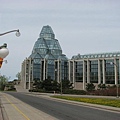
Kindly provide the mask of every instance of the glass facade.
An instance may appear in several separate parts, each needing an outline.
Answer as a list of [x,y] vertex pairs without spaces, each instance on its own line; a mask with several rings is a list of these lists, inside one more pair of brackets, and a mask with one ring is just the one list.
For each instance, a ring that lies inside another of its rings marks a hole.
[[100,69],[99,67],[100,71],[100,74],[97,76],[100,77],[100,82],[103,83],[103,61],[101,60],[97,60],[100,61]]
[[114,64],[110,64],[111,62],[114,63],[114,60],[105,60],[105,80],[106,84],[115,84],[115,75]]
[[[107,53],[95,54],[91,54],[81,55],[79,54],[75,56],[73,56],[71,60],[74,61],[75,65],[70,65],[71,70],[73,69],[76,71],[72,71],[75,76],[75,80],[71,77],[71,79],[72,79],[77,82],[82,82],[83,84],[83,79],[85,83],[89,83],[104,84],[117,84],[117,82],[120,83],[120,52],[116,52],[114,53]],[[71,76],[72,76],[71,72],[70,75]]]
[[68,80],[68,61],[61,61],[61,65],[60,63],[61,67],[61,71],[60,69],[61,75],[61,79],[64,80]]
[[[54,76],[55,68],[55,63],[54,61],[58,59],[62,59],[60,60],[63,61],[68,60],[66,56],[62,54],[62,50],[60,45],[57,39],[55,39],[55,34],[54,34],[52,29],[51,27],[47,25],[48,26],[43,26],[43,27],[40,33],[39,37],[35,43],[33,48],[32,53],[32,54],[28,57],[33,59],[33,80],[36,79],[42,80],[47,79],[55,80],[55,74]],[[63,66],[62,69],[62,78],[66,79],[68,74],[66,71],[66,64],[63,70]],[[62,61],[61,63],[63,63]],[[64,75],[65,74],[67,75]]]
[[93,83],[98,83],[98,60],[93,60],[95,61],[91,61],[89,62],[90,66],[90,82]]
[[78,82],[79,86],[80,85],[82,84],[84,89],[85,89],[85,85],[86,83],[105,84],[115,84],[120,83],[120,52],[102,53],[96,54],[74,55],[69,61],[66,55],[62,54],[62,50],[58,40],[56,38],[55,40],[55,35],[51,27],[47,25],[48,26],[43,26],[43,27],[40,33],[39,37],[35,43],[31,54],[24,62],[22,65],[22,79],[27,82],[33,81],[36,80],[43,80],[47,79],[56,80],[59,82],[62,80],[68,80],[75,85],[72,86],[76,87]]
[[54,68],[55,70],[54,60],[48,60],[47,63],[47,79],[55,80],[54,79]]
[[83,82],[83,61],[76,61],[75,64],[75,78],[76,82]]

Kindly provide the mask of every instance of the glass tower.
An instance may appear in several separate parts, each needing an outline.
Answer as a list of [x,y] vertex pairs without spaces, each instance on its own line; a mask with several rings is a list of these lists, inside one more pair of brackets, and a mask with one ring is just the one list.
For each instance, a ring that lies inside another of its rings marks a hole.
[[[55,39],[55,35],[51,27],[47,25],[48,26],[43,26],[43,27],[40,33],[39,37],[35,43],[31,54],[29,57],[30,58],[33,60],[32,66],[33,74],[33,80],[42,80],[49,79],[54,80],[55,78],[55,60],[60,59],[58,58],[62,58],[63,61],[68,59],[67,58],[66,56],[62,54],[62,50],[60,45],[57,39]],[[64,56],[64,60],[63,58]]]

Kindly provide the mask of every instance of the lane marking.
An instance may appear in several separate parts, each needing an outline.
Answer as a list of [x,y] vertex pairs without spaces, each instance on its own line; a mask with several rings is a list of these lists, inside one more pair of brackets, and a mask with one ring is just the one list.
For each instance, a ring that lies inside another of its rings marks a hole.
[[9,100],[7,96],[4,95],[4,96],[9,103],[21,114],[27,119],[25,120],[31,120],[18,108],[16,107],[18,106],[16,106]]

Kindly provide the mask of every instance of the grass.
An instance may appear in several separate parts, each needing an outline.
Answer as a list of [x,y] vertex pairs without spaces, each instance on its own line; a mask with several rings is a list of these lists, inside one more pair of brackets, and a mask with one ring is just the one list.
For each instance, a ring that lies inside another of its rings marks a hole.
[[120,99],[114,99],[100,98],[82,98],[78,97],[64,96],[53,96],[51,97],[62,99],[74,101],[87,103],[96,104],[109,106],[116,107],[120,108]]

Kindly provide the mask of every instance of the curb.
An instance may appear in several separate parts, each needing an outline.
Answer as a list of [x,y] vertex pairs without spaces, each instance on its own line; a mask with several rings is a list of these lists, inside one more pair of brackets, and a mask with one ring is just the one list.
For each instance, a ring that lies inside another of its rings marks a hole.
[[6,112],[4,107],[2,107],[1,112],[2,110],[2,114],[3,120],[9,120]]
[[4,120],[3,117],[2,107],[3,107],[2,103],[1,102],[1,98],[0,101],[0,120]]
[[51,97],[51,98],[55,100],[64,102],[65,103],[71,104],[78,105],[86,107],[90,107],[95,109],[99,108],[97,109],[108,110],[115,112],[120,112],[120,108],[108,106],[101,105],[97,104],[93,104],[81,102],[74,101],[62,99]]
[[75,105],[78,105],[86,107],[90,107],[96,109],[98,108],[104,110],[108,110],[116,112],[120,112],[120,108],[113,107],[101,105],[97,104],[93,104],[81,102],[72,101],[60,99],[54,98],[52,98],[58,101],[60,101],[71,104],[71,103]]
[[[49,95],[51,96],[47,95],[45,96],[48,96],[48,99],[53,99],[51,100],[59,101],[70,104],[78,105],[86,107],[90,107],[95,109],[99,108],[97,109],[108,110],[115,112],[120,112],[120,108],[115,107],[107,106],[96,104],[87,103],[81,102],[73,101],[62,99],[51,97],[55,95]],[[39,97],[40,94],[34,94],[36,93],[30,95],[38,95]],[[40,97],[44,97],[47,98],[44,96],[46,94],[42,94],[43,96]]]
[[1,102],[1,99],[0,102],[0,120],[9,120],[7,114],[3,105]]
[[0,120],[3,120],[3,116],[1,106],[0,107]]

